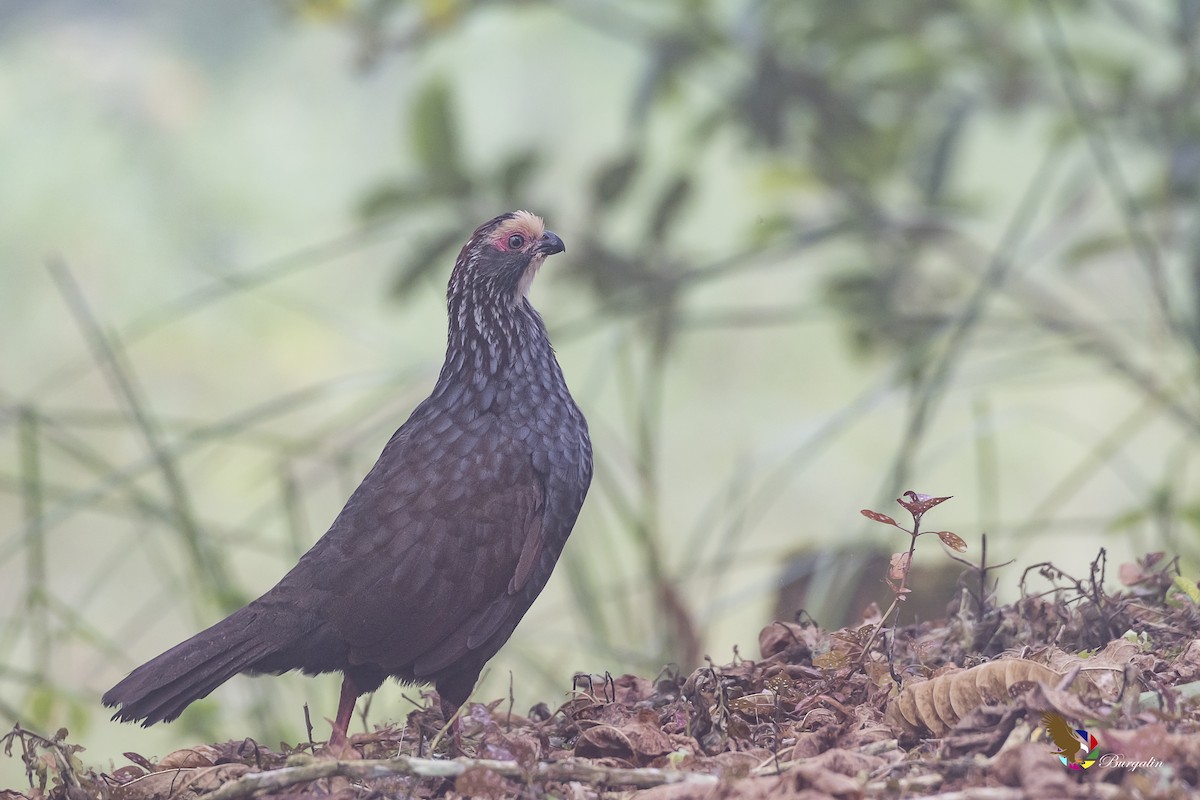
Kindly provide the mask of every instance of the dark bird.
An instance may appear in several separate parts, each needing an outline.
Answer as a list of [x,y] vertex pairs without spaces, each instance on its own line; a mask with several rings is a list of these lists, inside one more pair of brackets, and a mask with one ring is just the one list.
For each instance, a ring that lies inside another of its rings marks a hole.
[[1056,713],[1047,711],[1043,713],[1042,721],[1047,733],[1058,748],[1055,754],[1064,757],[1069,764],[1077,763],[1077,755],[1082,748],[1082,744],[1078,736],[1062,716]]
[[502,647],[546,584],[576,520],[592,478],[592,454],[586,421],[568,390],[542,320],[527,298],[528,287],[547,256],[565,251],[563,241],[530,212],[520,211],[499,216],[478,227],[458,255],[448,286],[449,333],[445,360],[434,389],[390,439],[376,462],[326,532],[273,589],[230,616],[139,667],[104,695],[103,704],[118,708],[112,719],[150,724],[175,719],[188,706],[239,673],[344,673],[333,737],[344,740],[357,697],[377,689],[387,677],[435,685],[447,717],[467,700],[485,663]]

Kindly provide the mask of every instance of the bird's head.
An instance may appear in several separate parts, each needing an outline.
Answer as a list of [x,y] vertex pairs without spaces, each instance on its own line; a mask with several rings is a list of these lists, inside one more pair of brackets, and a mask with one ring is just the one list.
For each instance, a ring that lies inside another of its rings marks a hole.
[[547,256],[565,251],[565,247],[561,239],[551,231],[547,231],[541,218],[527,211],[515,211],[498,216],[477,228],[459,254],[449,285],[449,293],[452,298],[457,294],[470,296],[477,302],[487,299],[511,306],[519,303],[527,294],[531,283]]

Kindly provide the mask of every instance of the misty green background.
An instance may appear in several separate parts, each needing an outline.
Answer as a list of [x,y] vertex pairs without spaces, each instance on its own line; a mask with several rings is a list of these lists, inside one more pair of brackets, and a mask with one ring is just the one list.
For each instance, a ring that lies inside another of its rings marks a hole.
[[[1017,559],[998,574],[1001,597],[1011,596],[1024,566],[1045,559],[1081,577],[1102,545],[1111,566],[1154,548],[1196,556],[1197,312],[1200,149],[1196,2],[1122,3],[456,2],[18,3],[0,8],[0,579],[0,720],[49,733],[64,725],[100,766],[129,749],[154,757],[186,743],[251,736],[269,745],[304,738],[301,703],[308,702],[320,738],[335,709],[338,678],[235,679],[172,725],[146,730],[108,722],[98,697],[127,671],[270,587],[325,528],[389,436],[433,384],[444,348],[444,287],[457,243],[480,221],[519,206],[541,214],[569,248],[544,269],[532,291],[593,434],[599,474],[558,573],[480,685],[480,700],[515,694],[517,710],[565,699],[573,672],[654,673],[689,653],[754,656],[787,555],[801,548],[904,547],[903,538],[858,516],[864,506],[899,513],[891,499],[905,489],[956,496],[927,521],[962,535],[975,559],[986,530],[990,563]],[[420,690],[388,685],[373,700],[371,722],[400,719]],[[16,760],[0,763],[0,785],[24,785]],[[943,564],[936,542],[922,540],[917,563]]]

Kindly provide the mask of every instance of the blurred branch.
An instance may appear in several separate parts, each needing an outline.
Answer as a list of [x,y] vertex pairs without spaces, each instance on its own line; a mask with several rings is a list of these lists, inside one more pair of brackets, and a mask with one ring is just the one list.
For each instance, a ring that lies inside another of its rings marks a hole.
[[247,774],[206,795],[209,800],[240,800],[264,791],[276,791],[303,783],[339,776],[360,781],[398,776],[447,779],[460,777],[469,770],[483,770],[516,780],[529,781],[577,782],[591,785],[643,788],[672,784],[683,784],[709,787],[717,785],[717,777],[708,774],[680,772],[674,769],[601,767],[580,763],[561,763],[539,762],[531,766],[513,761],[460,758],[445,760],[399,756],[393,759],[345,761],[314,760],[306,764]]
[[[1130,486],[1131,494],[1137,489],[1135,466],[1124,457],[1123,450],[1131,439],[1159,417],[1159,406],[1151,397],[1146,400],[1107,431],[1081,430],[1074,436],[1085,449],[1077,464],[1053,482],[1038,503],[1030,508],[1026,519],[1019,527],[1033,530],[1038,524],[1044,526],[1060,515],[1068,498],[1081,490],[1102,469],[1114,471]],[[1057,430],[1065,434],[1070,428],[1060,423]],[[1101,528],[1110,521],[1105,520]]]
[[161,444],[156,426],[148,409],[139,397],[128,368],[122,364],[115,344],[104,335],[65,263],[57,259],[50,262],[48,267],[63,297],[76,319],[97,361],[114,392],[123,402],[154,461],[167,489],[173,513],[174,530],[180,534],[199,571],[205,578],[198,588],[204,591],[209,585],[215,590],[219,605],[225,610],[234,610],[244,602],[229,576],[223,556],[202,533],[192,510],[186,485],[170,452]]
[[[207,444],[239,434],[252,427],[289,411],[295,410],[325,396],[330,387],[345,383],[347,378],[324,381],[276,396],[231,416],[191,430],[161,446],[172,459],[177,460]],[[40,523],[46,531],[83,509],[89,507],[117,488],[128,488],[137,480],[158,469],[158,462],[153,453],[145,458],[124,467],[114,467],[102,472],[102,477],[90,486],[74,491],[46,510]],[[0,540],[0,563],[13,555],[17,550],[5,548]],[[156,508],[153,504],[145,508],[152,511]]]
[[1103,123],[1087,100],[1080,76],[1080,69],[1072,55],[1052,0],[1036,0],[1033,6],[1037,9],[1042,33],[1062,86],[1096,163],[1097,168],[1121,213],[1125,229],[1141,262],[1155,298],[1166,323],[1179,332],[1170,303],[1165,272],[1157,247],[1141,223],[1142,211],[1121,170]]
[[[802,228],[786,237],[784,241],[769,247],[757,246],[746,247],[705,264],[681,271],[678,276],[676,291],[682,292],[696,289],[711,282],[741,278],[755,271],[794,268],[796,259],[807,250],[832,240],[847,230],[847,222],[818,222]],[[555,339],[564,341],[583,337],[613,325],[613,318],[642,316],[658,309],[658,300],[646,292],[642,286],[630,285],[626,290],[603,298],[601,303],[581,318],[552,326],[551,332]],[[681,324],[685,324],[688,316],[681,317]]]
[[26,594],[24,601],[25,622],[33,641],[33,661],[36,673],[42,676],[49,675],[52,652],[51,630],[47,613],[48,591],[45,532],[40,524],[43,506],[44,488],[38,416],[34,408],[24,407],[18,411],[20,477],[26,533],[24,544],[26,552]]
[[951,321],[940,352],[926,372],[926,376],[917,387],[903,436],[897,448],[891,476],[882,491],[889,496],[896,493],[909,483],[909,471],[917,450],[917,446],[945,391],[954,366],[965,350],[971,332],[982,317],[987,303],[995,290],[1003,281],[1017,249],[1027,235],[1048,192],[1048,187],[1062,159],[1052,147],[1046,152],[1027,185],[990,260],[965,306]]
[[[354,230],[323,242],[307,246],[248,268],[236,274],[223,274],[215,278],[207,285],[191,291],[146,312],[115,333],[114,337],[127,346],[146,338],[165,327],[176,323],[215,304],[226,301],[236,294],[257,289],[298,272],[328,263],[372,244],[397,226],[398,220],[394,215],[374,219]],[[90,361],[53,370],[31,390],[34,396],[43,395],[79,377],[90,367]]]

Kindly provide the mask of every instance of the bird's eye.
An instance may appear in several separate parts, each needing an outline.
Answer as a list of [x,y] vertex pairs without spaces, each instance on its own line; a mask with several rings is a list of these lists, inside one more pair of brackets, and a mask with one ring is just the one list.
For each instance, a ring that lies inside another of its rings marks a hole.
[[507,244],[510,249],[519,249],[525,245],[525,237],[520,234],[513,234],[508,237]]

